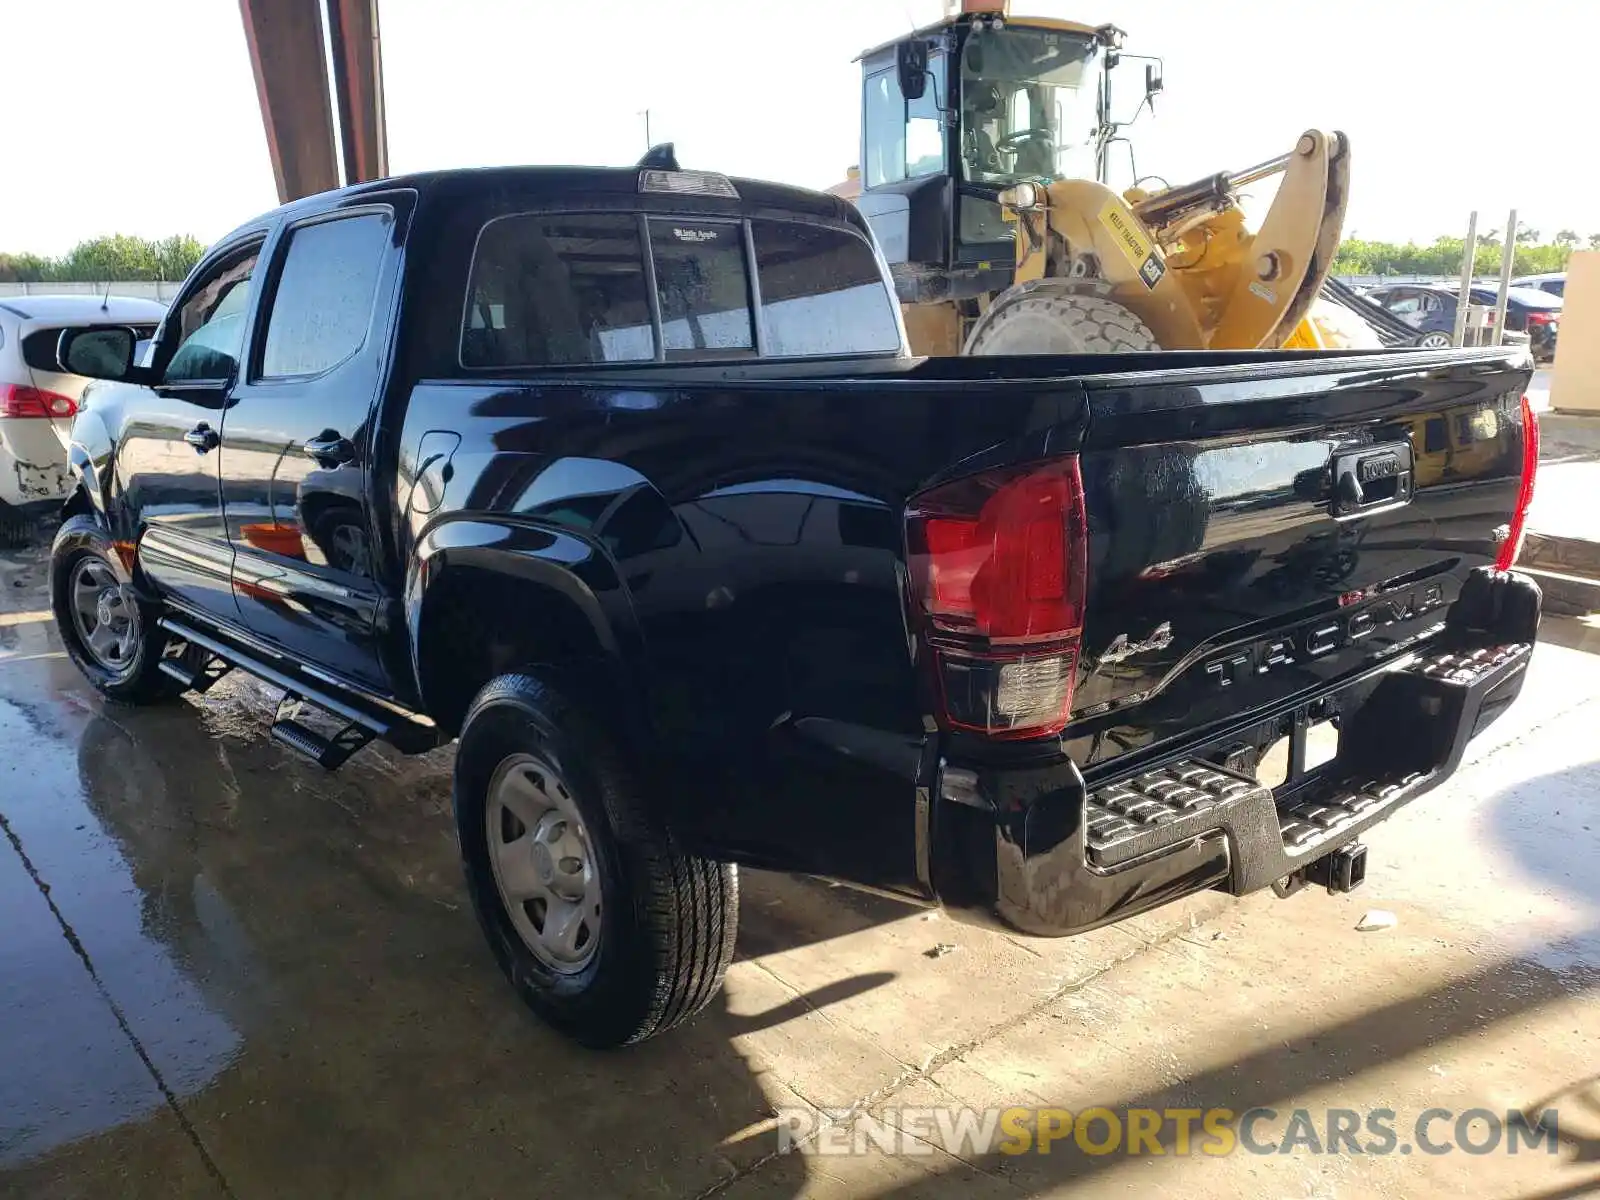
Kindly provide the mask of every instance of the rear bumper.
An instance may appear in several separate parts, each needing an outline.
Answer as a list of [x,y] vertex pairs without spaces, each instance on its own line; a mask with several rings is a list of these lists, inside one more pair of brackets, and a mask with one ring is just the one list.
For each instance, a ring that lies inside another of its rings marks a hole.
[[0,500],[14,507],[20,507],[30,504],[57,504],[70,493],[73,481],[65,447],[52,420],[33,418],[7,418],[0,421]]
[[1536,634],[1541,600],[1537,586],[1524,576],[1480,570],[1468,580],[1442,634],[1421,650],[1385,667],[1380,677],[1347,682],[1313,704],[1359,687],[1360,706],[1342,709],[1339,757],[1292,788],[1274,791],[1221,764],[1235,739],[1183,746],[1134,775],[1088,786],[1071,760],[1013,767],[943,767],[934,846],[934,884],[949,906],[985,909],[1026,932],[1058,936],[1092,929],[1207,888],[1243,895],[1301,871],[1444,781],[1458,767],[1469,740],[1507,708],[1520,692]]

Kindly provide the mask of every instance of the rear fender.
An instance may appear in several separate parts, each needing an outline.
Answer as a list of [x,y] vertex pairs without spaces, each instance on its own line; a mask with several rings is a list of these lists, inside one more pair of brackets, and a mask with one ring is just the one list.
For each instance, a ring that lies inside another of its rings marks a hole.
[[639,684],[642,638],[629,594],[610,557],[592,543],[565,530],[504,518],[493,520],[463,519],[437,523],[416,543],[408,573],[404,605],[413,666],[424,708],[441,726],[453,733],[468,700],[488,679],[465,679],[469,666],[441,662],[428,650],[439,634],[439,622],[463,619],[463,578],[505,582],[516,599],[511,612],[502,601],[507,592],[474,587],[465,594],[470,623],[453,634],[469,647],[514,632],[519,668],[583,663],[583,670],[570,672],[571,683],[597,700],[620,706],[617,714],[633,725],[644,712]]

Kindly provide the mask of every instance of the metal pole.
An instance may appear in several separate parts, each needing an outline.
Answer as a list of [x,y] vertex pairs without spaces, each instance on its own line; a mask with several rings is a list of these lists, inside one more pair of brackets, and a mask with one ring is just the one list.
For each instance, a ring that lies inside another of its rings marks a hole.
[[650,121],[650,111],[648,108],[642,111],[644,127],[646,150],[650,149],[653,145],[651,138]]
[[1500,282],[1495,311],[1495,322],[1492,338],[1492,344],[1497,346],[1502,345],[1509,285],[1513,273],[1517,231],[1517,210],[1512,209],[1508,217],[1504,238]]
[[1470,216],[1465,242],[1459,294],[1452,341],[1452,346],[1461,347],[1464,343],[1464,337],[1471,295],[1471,283],[1475,259],[1477,211],[1473,211]]

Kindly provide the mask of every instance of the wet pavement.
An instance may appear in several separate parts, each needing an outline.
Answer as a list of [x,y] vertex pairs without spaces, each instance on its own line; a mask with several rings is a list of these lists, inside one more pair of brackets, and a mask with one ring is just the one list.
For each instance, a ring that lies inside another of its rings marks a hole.
[[[204,698],[141,711],[103,706],[61,653],[47,610],[42,553],[0,554],[0,1195],[22,1197],[595,1195],[601,1197],[1178,1195],[1571,1197],[1600,1187],[1600,628],[1551,621],[1520,703],[1477,742],[1458,777],[1370,835],[1370,880],[1351,897],[1203,897],[1083,938],[1047,942],[984,931],[814,881],[747,873],[739,953],[724,997],[683,1031],[634,1050],[599,1055],[574,1048],[527,1014],[502,982],[464,901],[449,813],[450,750],[408,760],[379,746],[331,776],[266,739],[274,693],[231,676]],[[1335,1156],[989,1155],[777,1154],[776,1109],[844,1110],[820,1119],[860,1126],[898,1105],[1227,1106],[1231,1107],[1560,1108],[1563,1138],[1555,1154]],[[1379,934],[1354,931],[1368,908],[1392,910],[1399,924]]]

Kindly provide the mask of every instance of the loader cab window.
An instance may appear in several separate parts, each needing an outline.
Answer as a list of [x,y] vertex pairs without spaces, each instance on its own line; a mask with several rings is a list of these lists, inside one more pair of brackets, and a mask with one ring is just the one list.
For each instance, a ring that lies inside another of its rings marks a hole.
[[1102,62],[1100,46],[1091,38],[1071,33],[1008,24],[1000,30],[974,26],[963,48],[960,78],[960,140],[964,177],[971,182],[1005,186],[1018,181],[1094,177]]
[[936,53],[929,58],[929,85],[920,98],[908,102],[902,94],[893,67],[867,76],[863,98],[864,152],[863,186],[868,188],[945,173],[945,134],[937,104],[945,92],[944,56]]

